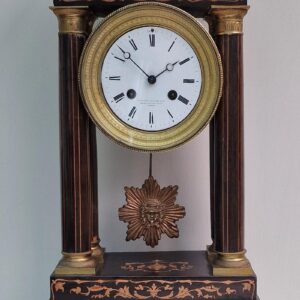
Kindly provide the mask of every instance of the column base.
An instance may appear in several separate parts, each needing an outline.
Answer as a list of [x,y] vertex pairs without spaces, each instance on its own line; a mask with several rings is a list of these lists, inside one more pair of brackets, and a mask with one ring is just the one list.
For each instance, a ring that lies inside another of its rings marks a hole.
[[214,276],[249,276],[254,275],[254,272],[249,261],[245,255],[246,251],[239,252],[233,253],[225,253],[214,251],[210,245],[207,250],[208,259],[212,267]]
[[100,240],[96,240],[98,241],[92,242],[91,246],[92,256],[93,257],[100,263],[103,263],[104,261],[104,255],[105,249],[100,246]]
[[63,257],[62,258],[59,262],[54,271],[54,275],[95,275],[100,267],[101,265],[98,259],[93,256],[91,252],[87,252],[85,253],[63,253]]

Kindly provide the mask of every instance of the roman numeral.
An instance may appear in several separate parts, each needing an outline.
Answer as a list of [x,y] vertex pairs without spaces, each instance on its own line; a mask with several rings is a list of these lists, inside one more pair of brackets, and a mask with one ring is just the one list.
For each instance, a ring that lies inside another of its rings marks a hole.
[[117,95],[114,97],[115,102],[117,103],[123,99],[124,99],[125,95],[124,93],[121,93]]
[[155,47],[155,34],[149,34],[150,45],[151,47]]
[[178,63],[180,64],[178,65],[183,65],[184,64],[190,60],[190,58],[187,58],[182,61]]
[[167,111],[169,115],[172,119],[174,118],[170,111],[168,109]]
[[133,39],[130,39],[129,42],[135,51],[138,49]]
[[129,117],[134,118],[135,114],[137,110],[136,107],[133,107],[130,112],[129,115]]
[[152,124],[150,125],[154,124],[154,117],[152,112],[149,112],[149,124]]
[[116,56],[114,56],[114,58],[119,60],[123,62],[125,62],[125,60]]
[[193,83],[196,81],[193,79],[183,79],[183,83]]
[[189,100],[188,100],[182,96],[180,95],[178,98],[178,100],[187,105],[189,102]]
[[175,43],[176,39],[175,39],[172,43],[168,50],[169,53]]
[[110,75],[109,80],[118,80],[118,82],[121,78],[121,76],[111,76]]

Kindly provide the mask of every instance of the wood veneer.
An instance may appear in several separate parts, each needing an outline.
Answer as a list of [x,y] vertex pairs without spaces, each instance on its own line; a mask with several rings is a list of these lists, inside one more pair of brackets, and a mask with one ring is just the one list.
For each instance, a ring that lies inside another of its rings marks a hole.
[[214,242],[215,250],[219,252],[239,252],[244,250],[244,158],[243,113],[243,59],[242,34],[232,34],[230,35],[217,35],[215,39],[222,58],[224,75],[224,83],[223,92],[220,104],[210,125],[210,143],[211,165],[211,195],[212,235]]
[[62,218],[62,236],[63,252],[72,253],[86,252],[90,251],[92,231],[91,230],[91,190],[92,185],[91,178],[90,128],[91,128],[90,120],[82,103],[78,87],[78,68],[80,56],[86,40],[86,34],[59,34],[59,59],[60,101],[60,142],[61,164]]
[[94,243],[99,241],[99,235],[98,230],[99,232],[98,225],[99,227],[98,214],[98,171],[97,152],[96,129],[95,125],[91,120],[90,125],[89,131],[90,137],[90,160],[91,168],[90,166],[91,182],[91,202],[92,200],[91,211],[92,235],[91,239]]
[[[126,5],[146,1],[140,0],[84,0],[54,0],[53,2],[55,6],[90,6],[93,10],[98,16],[105,16],[115,10]],[[246,5],[248,0],[161,0],[159,1],[154,1],[173,5],[179,7],[189,12],[193,15],[199,17],[204,16],[209,12],[211,5]]]
[[[104,257],[104,264],[102,269],[98,271],[96,275],[88,276],[56,276],[52,275],[50,280],[51,290],[50,300],[71,300],[114,299],[118,300],[131,299],[199,299],[234,300],[258,300],[256,294],[257,289],[256,276],[231,276],[217,277],[212,275],[212,271],[204,251],[186,251],[182,252],[159,252],[127,253],[106,253]],[[129,265],[134,266],[133,268],[128,268]]]

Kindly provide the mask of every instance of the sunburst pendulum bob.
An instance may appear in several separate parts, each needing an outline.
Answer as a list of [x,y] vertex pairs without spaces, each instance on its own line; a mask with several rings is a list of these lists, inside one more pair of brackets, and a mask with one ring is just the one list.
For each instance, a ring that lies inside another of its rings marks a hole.
[[119,208],[119,219],[124,222],[128,223],[128,227],[126,240],[128,241],[137,239],[143,237],[147,245],[154,247],[158,244],[162,234],[166,234],[170,238],[175,238],[179,237],[179,231],[176,222],[185,216],[185,208],[175,203],[178,190],[178,186],[169,186],[161,189],[159,185],[152,175],[152,154],[151,152],[150,157],[149,177],[145,181],[141,188],[130,187],[125,187],[126,204],[121,208]]

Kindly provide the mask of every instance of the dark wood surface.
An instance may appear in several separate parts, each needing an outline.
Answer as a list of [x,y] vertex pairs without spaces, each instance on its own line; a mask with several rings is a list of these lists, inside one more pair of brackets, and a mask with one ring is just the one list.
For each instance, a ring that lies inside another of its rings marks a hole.
[[214,248],[215,240],[215,171],[214,167],[215,163],[214,151],[215,147],[214,140],[214,120],[212,119],[209,126],[209,141],[210,161],[210,209],[211,235],[211,239],[213,243],[212,247]]
[[59,69],[60,85],[60,139],[61,161],[61,179],[62,201],[62,228],[63,252],[74,253],[85,252],[90,251],[91,235],[91,196],[90,192],[91,188],[90,151],[90,120],[82,103],[78,87],[78,68],[80,56],[86,40],[86,35],[82,34],[59,34],[59,53],[60,65]]
[[233,35],[221,35],[216,37],[216,42],[222,58],[224,74],[224,82],[223,93],[220,104],[210,126],[211,175],[212,185],[212,205],[213,236],[216,251],[223,252],[239,252],[244,250],[244,163],[243,116],[243,58],[242,35],[237,34]]
[[98,169],[97,152],[96,129],[95,125],[91,120],[89,129],[90,139],[90,172],[91,178],[90,182],[91,186],[90,191],[91,189],[91,199],[92,203],[91,208],[91,213],[92,233],[91,231],[92,236],[91,238],[93,242],[97,242],[99,239],[99,235],[98,230],[99,232],[98,211]]
[[[156,1],[154,0],[154,2],[170,3],[171,4],[180,6],[183,5],[199,5],[197,6],[204,5],[243,5],[247,3],[247,0],[180,0],[166,0]],[[101,5],[109,3],[109,4],[114,5],[126,5],[130,3],[144,2],[146,1],[140,0],[55,0],[53,1],[54,5]]]
[[[236,276],[214,277],[206,256],[205,251],[191,251],[187,252],[154,252],[132,253],[109,253],[105,254],[104,263],[103,268],[94,276],[51,276],[51,300],[74,300],[101,299],[195,299],[240,300],[257,300],[256,295],[256,276]],[[153,271],[153,264],[159,264],[162,266],[168,266],[158,271]],[[131,270],[123,267],[129,264],[135,267]],[[184,263],[186,263],[182,269],[178,268]]]
[[[189,12],[195,16],[200,17],[205,15],[209,10],[212,5],[246,5],[248,0],[162,0],[160,1],[154,1],[173,5],[184,9]],[[100,16],[104,16],[116,9],[132,3],[146,2],[142,0],[53,0],[55,6],[80,6],[80,5],[92,7],[95,13]]]

